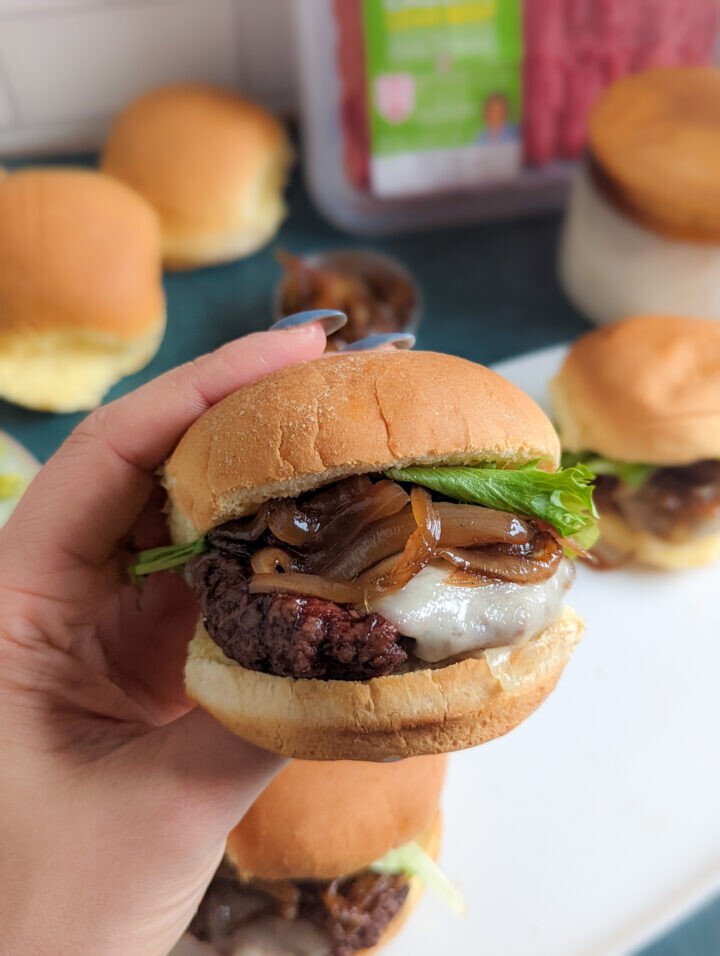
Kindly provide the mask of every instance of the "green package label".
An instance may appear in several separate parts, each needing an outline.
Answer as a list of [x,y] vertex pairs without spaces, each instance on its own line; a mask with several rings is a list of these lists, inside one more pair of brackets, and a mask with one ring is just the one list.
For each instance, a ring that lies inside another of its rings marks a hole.
[[363,0],[363,9],[370,116],[372,189],[381,196],[469,186],[514,175],[520,167],[522,28],[521,0],[474,0],[434,2],[419,0]]

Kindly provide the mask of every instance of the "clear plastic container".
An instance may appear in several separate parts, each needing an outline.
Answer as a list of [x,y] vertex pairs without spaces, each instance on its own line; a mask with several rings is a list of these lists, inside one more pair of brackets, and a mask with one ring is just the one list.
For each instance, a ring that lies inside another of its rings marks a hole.
[[[329,220],[352,233],[377,234],[537,213],[558,208],[564,199],[575,160],[583,151],[587,115],[600,90],[619,76],[652,66],[707,63],[713,59],[718,27],[717,0],[451,0],[303,0],[294,5],[298,46],[305,176],[315,203]],[[499,126],[490,122],[496,106],[502,113]]]

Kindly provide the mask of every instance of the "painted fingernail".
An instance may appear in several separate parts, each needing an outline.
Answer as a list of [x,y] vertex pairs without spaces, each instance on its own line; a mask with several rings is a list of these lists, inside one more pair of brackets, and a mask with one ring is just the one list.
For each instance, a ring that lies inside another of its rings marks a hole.
[[348,320],[346,315],[342,312],[333,310],[310,310],[293,314],[282,318],[270,326],[270,330],[291,330],[303,328],[314,323],[320,323],[327,337],[345,326]]
[[370,350],[393,346],[398,349],[411,349],[414,345],[416,341],[416,337],[409,333],[376,333],[367,336],[344,347],[342,351],[351,351]]

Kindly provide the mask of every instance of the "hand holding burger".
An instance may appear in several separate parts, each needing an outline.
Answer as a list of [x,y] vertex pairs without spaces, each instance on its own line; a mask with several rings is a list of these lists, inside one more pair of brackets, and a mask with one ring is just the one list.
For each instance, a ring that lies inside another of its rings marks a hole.
[[489,370],[446,354],[394,352],[342,354],[295,366],[236,392],[200,418],[187,432],[165,466],[164,479],[171,503],[170,522],[176,545],[143,553],[134,569],[137,576],[182,566],[199,599],[201,615],[185,668],[188,694],[244,739],[277,753],[310,759],[380,759],[444,752],[482,743],[508,731],[530,714],[553,688],[582,630],[577,616],[563,604],[574,573],[569,555],[590,545],[595,523],[589,472],[583,465],[556,472],[560,446],[549,420],[529,397]]
[[155,471],[193,421],[206,408],[269,371],[323,354],[326,339],[317,323],[301,331],[267,333],[246,338],[172,372],[88,417],[38,474],[0,534],[0,756],[3,767],[0,806],[0,951],[13,954],[50,953],[61,956],[165,956],[188,924],[223,853],[226,835],[283,762],[230,734],[185,698],[181,668],[196,618],[194,599],[179,577],[164,574],[146,584],[141,609],[127,575],[129,535],[141,543],[157,542],[164,526],[157,499]]

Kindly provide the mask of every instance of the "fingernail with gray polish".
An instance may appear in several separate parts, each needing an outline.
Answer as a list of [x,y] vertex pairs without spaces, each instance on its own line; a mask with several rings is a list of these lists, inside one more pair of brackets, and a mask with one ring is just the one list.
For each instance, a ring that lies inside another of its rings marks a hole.
[[375,333],[348,345],[342,349],[343,352],[348,351],[370,350],[384,347],[385,346],[393,345],[398,349],[411,349],[414,345],[416,340],[415,336],[409,333]]
[[270,330],[290,330],[304,327],[314,323],[320,323],[327,337],[347,325],[347,317],[343,312],[332,310],[310,310],[293,314],[282,318],[270,326]]

